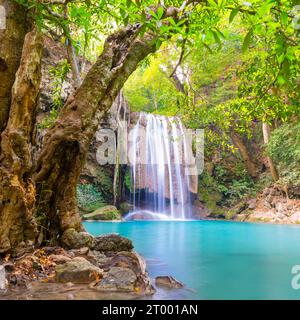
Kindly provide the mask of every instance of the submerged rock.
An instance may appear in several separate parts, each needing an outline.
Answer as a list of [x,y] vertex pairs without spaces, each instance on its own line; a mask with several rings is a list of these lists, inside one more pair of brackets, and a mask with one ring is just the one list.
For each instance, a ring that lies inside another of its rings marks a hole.
[[109,205],[110,206],[105,206],[101,208],[99,208],[91,213],[83,215],[83,219],[86,220],[107,220],[105,221],[114,220],[120,220],[121,218],[121,216],[118,210],[115,206]]
[[57,265],[55,270],[56,272],[56,280],[59,282],[85,283],[89,283],[96,280],[103,275],[103,271],[82,257],[77,257],[63,264]]
[[92,249],[95,250],[105,252],[110,251],[108,252],[112,252],[129,251],[133,249],[133,245],[131,240],[128,239],[117,234],[105,234],[94,238],[94,241]]
[[173,277],[171,276],[159,276],[155,278],[155,282],[156,286],[160,287],[164,287],[172,289],[176,289],[184,287],[184,285]]

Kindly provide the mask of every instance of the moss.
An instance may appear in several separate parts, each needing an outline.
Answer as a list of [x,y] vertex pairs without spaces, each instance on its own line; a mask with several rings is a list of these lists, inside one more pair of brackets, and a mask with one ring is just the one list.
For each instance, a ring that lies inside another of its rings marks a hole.
[[83,215],[83,219],[88,220],[102,220],[106,221],[111,220],[120,220],[121,218],[120,214],[117,208],[113,206],[109,205],[101,208],[99,208],[91,213]]

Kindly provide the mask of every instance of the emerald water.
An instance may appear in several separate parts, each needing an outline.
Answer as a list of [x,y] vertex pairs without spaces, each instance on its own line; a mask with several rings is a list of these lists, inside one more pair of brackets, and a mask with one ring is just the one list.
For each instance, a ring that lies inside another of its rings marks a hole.
[[300,299],[300,290],[294,290],[291,285],[293,275],[290,271],[294,265],[300,265],[300,227],[296,226],[214,221],[130,221],[126,222],[84,222],[86,230],[95,236],[105,233],[118,233],[133,240],[135,250],[146,258],[151,279],[158,275],[172,275],[186,285],[186,289],[174,290],[159,290],[154,298],[165,299]]

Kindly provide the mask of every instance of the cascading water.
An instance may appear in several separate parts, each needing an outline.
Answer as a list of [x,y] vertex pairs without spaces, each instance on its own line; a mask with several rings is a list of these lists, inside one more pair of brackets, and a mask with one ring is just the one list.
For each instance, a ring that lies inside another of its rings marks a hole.
[[189,161],[192,156],[191,146],[188,142],[181,120],[177,117],[168,117],[144,113],[140,113],[129,135],[129,143],[132,186],[131,200],[133,204],[133,212],[128,215],[127,218],[138,217],[142,215],[156,219],[186,219],[191,218],[191,190],[198,189],[194,185],[191,189],[191,184],[195,184],[196,179],[191,179]]

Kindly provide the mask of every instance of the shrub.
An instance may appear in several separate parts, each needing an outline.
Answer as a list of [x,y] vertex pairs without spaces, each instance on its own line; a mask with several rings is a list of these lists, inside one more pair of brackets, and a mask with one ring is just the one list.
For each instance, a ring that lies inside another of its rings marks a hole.
[[102,195],[98,189],[96,185],[90,184],[78,184],[77,187],[77,200],[78,206],[82,211],[87,212],[91,212],[105,205],[105,201],[103,199]]

